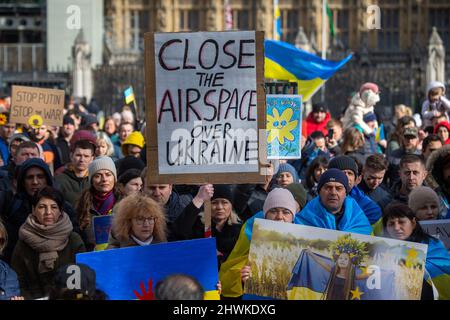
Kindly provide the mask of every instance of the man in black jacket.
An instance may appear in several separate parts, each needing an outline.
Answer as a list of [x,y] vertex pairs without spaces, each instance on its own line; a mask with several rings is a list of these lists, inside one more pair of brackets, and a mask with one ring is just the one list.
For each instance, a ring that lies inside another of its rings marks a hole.
[[407,154],[402,157],[400,163],[400,181],[395,184],[394,185],[391,190],[391,194],[393,195],[393,199],[402,203],[408,204],[408,200],[409,194],[413,189],[419,186],[422,186],[428,173],[426,169],[423,157],[418,155],[412,154]]
[[392,201],[392,197],[384,188],[382,184],[386,171],[388,167],[388,163],[384,156],[380,154],[373,154],[367,158],[363,168],[362,173],[363,178],[361,182],[358,186],[364,193],[379,205],[382,209],[386,206]]

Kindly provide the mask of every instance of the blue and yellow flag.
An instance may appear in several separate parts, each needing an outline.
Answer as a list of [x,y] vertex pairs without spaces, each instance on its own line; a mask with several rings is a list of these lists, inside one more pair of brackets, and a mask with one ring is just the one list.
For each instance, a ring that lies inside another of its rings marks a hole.
[[277,41],[281,40],[282,33],[281,26],[281,14],[278,3],[278,0],[274,0],[274,40],[278,40]]
[[75,262],[86,264],[96,272],[96,279],[97,287],[106,293],[111,300],[151,300],[154,296],[154,286],[162,279],[173,274],[184,274],[192,276],[199,281],[205,291],[205,299],[220,299],[216,286],[218,282],[216,247],[216,242],[214,238],[205,238],[186,241],[181,241],[123,248],[77,254]]
[[264,213],[261,211],[256,214],[247,220],[241,229],[239,237],[232,251],[226,261],[222,264],[218,275],[222,285],[222,295],[225,297],[237,297],[242,296],[244,292],[241,280],[241,276],[240,272],[243,267],[248,264],[248,257],[250,249],[250,244],[252,237],[253,227],[255,219],[258,218],[264,219]]
[[450,255],[440,240],[436,239],[431,239],[428,244],[428,248],[426,260],[426,270],[428,273],[439,294],[439,300],[450,300]]
[[384,124],[381,124],[377,129],[376,131],[375,140],[376,141],[378,142],[386,139],[385,135]]
[[134,91],[133,93],[133,89],[130,85],[124,92],[124,95],[126,104],[128,104],[134,101],[135,100]]
[[265,77],[270,79],[298,81],[298,94],[303,96],[303,102],[307,102],[333,74],[352,58],[352,54],[338,62],[324,60],[317,56],[303,50],[299,49],[292,45],[284,42],[271,40],[265,40],[264,44],[265,48]]
[[346,285],[340,286],[333,276],[337,276],[334,271],[335,263],[329,258],[310,251],[302,250],[298,260],[292,272],[292,275],[287,287],[288,300],[319,300],[332,299],[355,300],[388,300],[395,299],[395,289],[394,284],[395,275],[394,271],[380,270],[380,284],[377,286],[372,286],[365,275],[366,271],[365,267],[356,267],[354,271],[354,276],[349,279],[341,279],[341,281],[351,281],[348,287],[348,292],[342,292]]

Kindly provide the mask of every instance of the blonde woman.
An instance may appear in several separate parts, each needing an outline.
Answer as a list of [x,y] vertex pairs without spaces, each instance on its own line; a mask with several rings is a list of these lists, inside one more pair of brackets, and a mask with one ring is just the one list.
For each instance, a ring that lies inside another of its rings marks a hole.
[[126,247],[144,245],[148,245],[167,241],[166,230],[166,222],[165,215],[161,206],[151,198],[141,194],[132,194],[119,202],[116,208],[113,221],[107,249],[121,248]]
[[114,147],[108,134],[104,132],[96,132],[97,142],[96,157],[103,156],[113,157],[114,153]]

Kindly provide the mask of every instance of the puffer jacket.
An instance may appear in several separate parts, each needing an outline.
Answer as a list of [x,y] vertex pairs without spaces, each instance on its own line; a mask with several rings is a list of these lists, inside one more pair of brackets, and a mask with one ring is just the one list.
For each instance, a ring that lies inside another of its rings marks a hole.
[[441,200],[441,210],[440,214],[441,218],[450,219],[450,186],[446,186],[443,174],[444,163],[448,163],[450,160],[450,145],[446,145],[440,149],[434,151],[429,157],[426,164],[426,168],[428,172],[428,174],[425,180],[426,185],[434,189],[439,196]]

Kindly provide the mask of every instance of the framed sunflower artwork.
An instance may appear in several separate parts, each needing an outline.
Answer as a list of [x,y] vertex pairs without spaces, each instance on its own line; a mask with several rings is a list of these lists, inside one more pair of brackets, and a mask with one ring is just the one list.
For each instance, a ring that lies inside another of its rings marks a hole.
[[301,158],[301,135],[302,99],[300,95],[266,95],[266,117],[267,145],[268,159],[297,159]]

